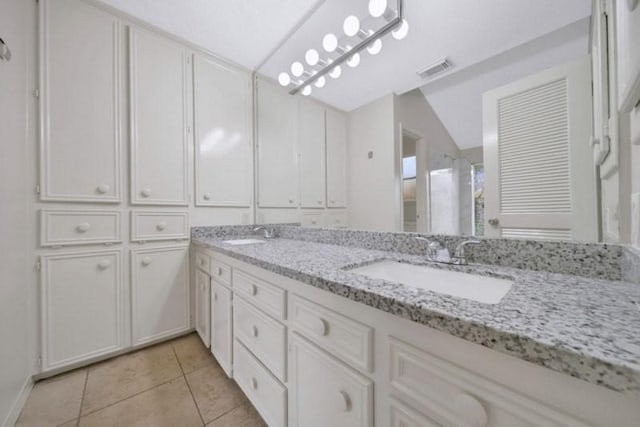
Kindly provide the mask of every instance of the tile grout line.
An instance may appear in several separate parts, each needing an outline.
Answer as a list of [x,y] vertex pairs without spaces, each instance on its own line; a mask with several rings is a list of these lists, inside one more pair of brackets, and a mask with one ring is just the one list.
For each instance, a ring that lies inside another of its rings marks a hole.
[[202,423],[203,426],[207,425],[206,424],[197,402],[194,395],[183,368],[174,346],[173,343],[171,346],[174,354],[179,365],[181,372],[190,394],[195,406]]
[[76,426],[79,426],[82,413],[82,410],[85,399],[88,380],[90,369],[91,368],[87,367],[86,372],[84,384],[81,401],[77,419]]

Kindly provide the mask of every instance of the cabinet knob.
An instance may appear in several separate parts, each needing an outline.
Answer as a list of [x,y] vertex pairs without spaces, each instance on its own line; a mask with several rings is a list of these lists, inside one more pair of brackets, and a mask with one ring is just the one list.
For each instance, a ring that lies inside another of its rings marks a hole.
[[352,407],[352,404],[351,399],[348,393],[344,390],[340,390],[339,393],[339,407],[341,411],[346,412],[350,411]]
[[106,184],[100,184],[96,189],[98,193],[103,194],[107,193],[110,189],[110,185]]
[[142,258],[141,262],[143,266],[147,266],[147,265],[151,264],[152,260],[152,258],[150,257],[146,257]]
[[253,377],[251,379],[251,385],[253,389],[257,390],[258,386],[257,378]]
[[210,200],[211,198],[211,194],[208,192],[207,192],[203,194],[203,199],[206,200]]
[[292,204],[294,203],[294,200],[293,199],[289,199],[289,203]]
[[318,200],[317,203],[318,204],[320,204],[321,206],[322,202],[323,201]]
[[157,224],[156,227],[158,231],[163,231],[167,227],[167,223],[163,221]]
[[454,406],[459,417],[463,419],[467,425],[474,427],[483,427],[487,425],[488,421],[488,415],[485,408],[479,400],[470,394],[464,393],[459,393],[454,399]]
[[98,269],[102,270],[106,270],[111,264],[111,261],[107,259],[102,259],[98,264]]
[[90,223],[86,222],[85,222],[78,224],[76,228],[76,231],[80,233],[83,233],[89,230],[91,226]]
[[251,333],[252,331],[252,336],[257,338],[259,333],[257,326],[252,326]]
[[251,287],[250,291],[251,295],[255,296],[256,294],[257,296],[258,289],[256,285],[252,284]]
[[331,205],[332,204],[335,204],[336,203],[335,200],[330,200]]
[[214,292],[213,297],[214,297],[214,301],[217,301],[218,299],[218,297],[217,292]]
[[313,224],[311,225],[315,225],[318,223],[314,220],[310,222]]
[[498,226],[499,224],[499,219],[497,218],[490,218],[488,221],[489,225],[494,226]]
[[148,189],[143,189],[140,194],[144,197],[146,198],[151,196],[151,189],[147,188]]
[[329,325],[327,321],[321,318],[317,318],[315,323],[316,323],[315,327],[316,331],[320,336],[324,336],[328,335],[329,329]]
[[216,272],[218,276],[222,276],[223,272],[222,268],[220,267],[218,267],[216,271]]

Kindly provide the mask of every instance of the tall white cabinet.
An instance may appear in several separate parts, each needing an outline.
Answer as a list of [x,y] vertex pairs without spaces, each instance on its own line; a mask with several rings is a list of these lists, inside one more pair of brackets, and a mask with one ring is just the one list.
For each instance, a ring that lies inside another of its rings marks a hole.
[[346,164],[347,158],[347,120],[344,114],[332,109],[327,109],[326,116],[326,203],[329,208],[347,208],[347,168]]
[[325,110],[322,105],[306,99],[300,99],[299,138],[298,142],[299,152],[300,206],[304,208],[325,208],[325,137]]

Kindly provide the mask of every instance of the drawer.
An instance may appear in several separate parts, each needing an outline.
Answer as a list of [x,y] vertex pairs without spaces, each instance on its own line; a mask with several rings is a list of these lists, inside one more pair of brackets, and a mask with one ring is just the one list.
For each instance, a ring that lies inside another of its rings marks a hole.
[[343,228],[347,227],[347,214],[343,211],[337,212],[327,212],[327,219],[326,226],[336,228]]
[[440,427],[441,425],[427,418],[418,412],[394,399],[390,399],[389,412],[390,421],[389,425],[392,427]]
[[207,273],[208,274],[210,274],[210,258],[208,254],[202,251],[198,250],[197,250],[195,255],[195,259],[196,265],[199,269]]
[[301,218],[301,225],[304,227],[323,227],[323,212],[303,212]]
[[81,210],[62,210],[42,209],[40,213],[41,231],[41,246],[75,245],[109,243],[121,243],[121,237],[120,212]]
[[161,212],[139,211],[132,211],[131,216],[131,241],[175,240],[189,239],[189,225],[187,212]]
[[371,372],[373,368],[373,332],[372,328],[298,296],[293,294],[291,301],[290,315],[293,327],[306,337],[334,355],[355,367]]
[[211,259],[211,264],[210,273],[213,279],[227,286],[231,286],[231,267],[228,265],[215,259]]
[[390,336],[390,392],[403,401],[411,404],[438,424],[447,425],[462,425],[506,427],[519,426],[586,426],[572,417],[540,404],[505,387],[497,384]]
[[234,292],[241,294],[249,301],[258,306],[267,313],[279,319],[285,319],[286,315],[286,291],[265,281],[234,269],[233,276],[233,288]]
[[241,298],[233,298],[234,337],[238,339],[280,380],[285,381],[286,367],[286,330],[285,326],[265,314],[245,301]]
[[234,347],[234,379],[269,426],[286,426],[287,396],[287,389],[239,342],[235,340]]

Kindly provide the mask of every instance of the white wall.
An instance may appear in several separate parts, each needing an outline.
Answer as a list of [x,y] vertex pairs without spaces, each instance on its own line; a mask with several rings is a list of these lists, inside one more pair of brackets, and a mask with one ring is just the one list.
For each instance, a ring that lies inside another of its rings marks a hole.
[[23,388],[29,384],[33,359],[31,345],[34,331],[30,330],[30,313],[32,308],[29,302],[34,285],[31,281],[33,260],[30,252],[32,228],[29,211],[31,193],[28,189],[30,175],[28,140],[28,110],[32,99],[28,94],[28,64],[31,60],[32,33],[26,28],[33,28],[33,17],[35,2],[20,0],[2,0],[0,19],[0,35],[10,48],[14,57],[10,62],[0,61],[0,192],[0,217],[1,221],[0,236],[0,352],[0,425],[12,425],[20,409]]

